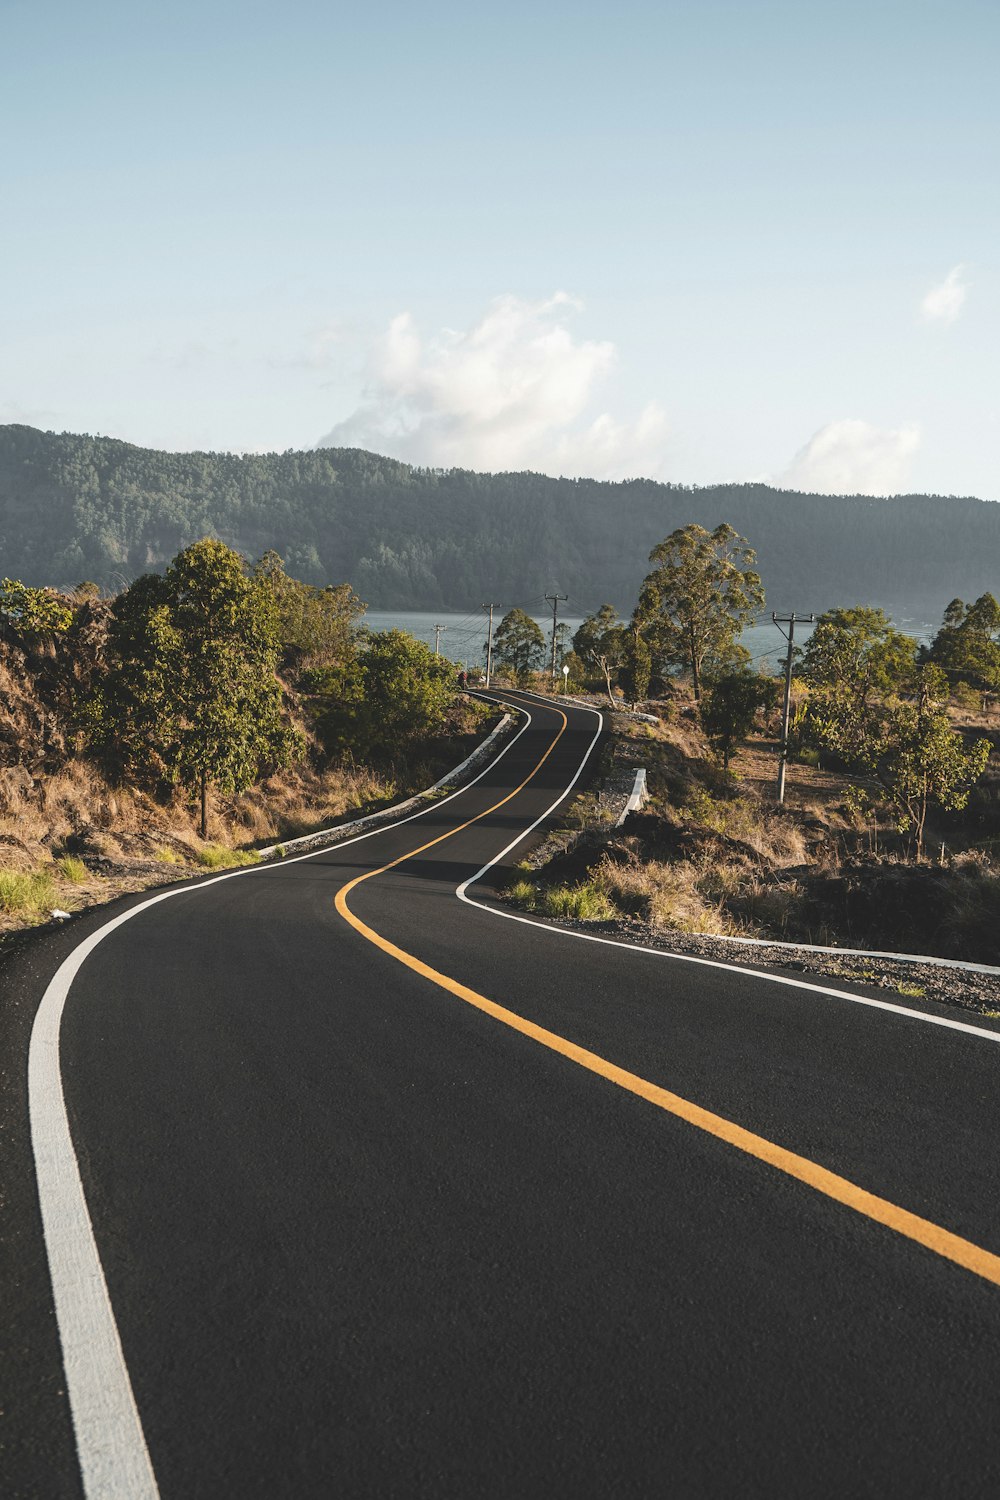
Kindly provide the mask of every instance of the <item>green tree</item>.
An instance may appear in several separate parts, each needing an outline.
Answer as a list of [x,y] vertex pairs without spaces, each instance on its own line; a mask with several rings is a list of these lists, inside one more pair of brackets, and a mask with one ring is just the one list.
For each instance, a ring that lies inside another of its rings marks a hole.
[[992,749],[990,741],[981,738],[968,747],[959,733],[953,729],[946,713],[931,701],[874,703],[859,713],[853,705],[830,699],[809,707],[810,733],[850,764],[871,774],[878,782],[885,800],[892,809],[898,831],[912,833],[918,860],[922,854],[928,810],[934,805],[947,812],[965,808],[972,788],[985,769]]
[[917,651],[916,642],[892,626],[882,609],[858,607],[829,610],[820,616],[813,633],[802,652],[800,674],[815,692],[833,694],[842,699],[849,699],[860,713],[873,700],[904,691],[913,682]]
[[73,610],[71,602],[52,589],[30,587],[17,580],[6,578],[0,580],[0,616],[17,636],[29,643],[52,638],[65,632],[73,622]]
[[623,646],[623,658],[618,674],[618,680],[626,699],[634,705],[648,697],[652,666],[651,652],[648,645],[642,635],[636,630],[626,631]]
[[677,529],[651,551],[649,560],[655,565],[642,584],[632,624],[646,637],[660,671],[671,667],[690,670],[695,698],[700,700],[704,675],[733,668],[749,660],[749,655],[738,643],[738,637],[765,603],[760,576],[754,571],[755,553],[733,528],[724,522],[710,532],[695,523]]
[[494,634],[493,651],[495,663],[511,671],[518,683],[525,683],[534,670],[538,670],[544,661],[546,644],[544,635],[537,622],[521,609],[515,607],[503,617]]
[[967,682],[980,693],[984,711],[993,697],[1000,693],[1000,604],[991,593],[985,593],[968,606],[960,599],[954,599],[946,608],[942,625],[927,654],[929,660],[939,665],[947,674],[952,685]]
[[278,553],[272,550],[264,554],[252,568],[252,577],[264,583],[273,597],[276,610],[277,632],[286,661],[302,667],[326,666],[345,661],[355,653],[358,623],[366,608],[348,584],[319,588],[289,576]]
[[606,603],[583,621],[573,637],[574,652],[592,673],[598,673],[603,680],[610,704],[615,707],[613,686],[626,659],[628,648],[628,631],[619,623],[618,614],[613,605]]
[[357,659],[337,667],[322,669],[309,676],[315,695],[312,705],[317,727],[328,753],[391,761],[395,753],[441,729],[455,696],[455,668],[442,657],[436,657],[428,645],[403,631],[392,630],[369,634]]
[[728,769],[732,752],[745,742],[751,733],[759,713],[773,709],[778,699],[780,688],[776,679],[746,670],[724,674],[712,681],[701,712],[703,726],[713,746],[722,757],[724,768]]
[[206,539],[184,550],[174,559],[163,578],[141,577],[116,603],[111,634],[112,664],[91,721],[93,735],[105,748],[115,744],[124,770],[148,774],[151,764],[199,796],[201,837],[207,836],[207,798],[210,785],[229,793],[246,789],[264,770],[286,764],[302,751],[302,743],[282,712],[281,690],[275,674],[278,656],[276,606],[272,595],[260,579],[247,578],[242,559],[222,542]]

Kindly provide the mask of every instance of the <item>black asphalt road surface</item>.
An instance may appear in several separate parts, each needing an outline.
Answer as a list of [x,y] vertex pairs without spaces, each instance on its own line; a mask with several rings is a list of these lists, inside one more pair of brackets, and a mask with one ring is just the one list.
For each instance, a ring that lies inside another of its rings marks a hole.
[[[562,726],[559,709],[532,701],[532,725],[480,782],[418,819],[309,858],[189,887],[113,932],[85,963],[71,991],[62,1027],[62,1070],[76,1154],[149,1452],[164,1500],[236,1497],[996,1496],[1000,1482],[1000,1288],[553,1052],[400,963],[347,924],[334,905],[340,887],[473,818],[476,822],[351,892],[351,910],[380,935],[462,986],[999,1254],[1000,1049],[994,1042],[729,970],[588,943],[459,903],[454,890],[544,812],[572,777],[595,730],[594,715],[568,706],[568,725],[538,773],[502,808],[478,817],[527,777]],[[4,1494],[47,1498],[81,1494],[27,1137],[24,1066],[30,1019],[49,975],[106,912],[75,922],[0,970],[4,1097]],[[901,1002],[921,1013],[955,1016],[932,999]],[[489,903],[496,871],[473,891]]]

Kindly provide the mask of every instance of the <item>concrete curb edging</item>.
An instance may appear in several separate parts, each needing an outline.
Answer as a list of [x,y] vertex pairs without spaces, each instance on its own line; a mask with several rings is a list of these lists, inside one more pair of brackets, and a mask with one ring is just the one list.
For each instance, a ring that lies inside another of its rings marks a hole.
[[513,722],[512,715],[507,712],[486,739],[481,742],[461,764],[455,767],[430,787],[400,802],[371,814],[317,832],[292,839],[278,841],[257,851],[261,860],[275,857],[279,849],[283,852],[295,848],[322,847],[324,843],[335,843],[348,833],[352,834],[381,822],[390,822],[437,792],[453,784],[491,751],[497,740]]
[[636,768],[633,787],[626,804],[616,821],[615,827],[622,826],[629,814],[640,809],[648,799],[645,768]]

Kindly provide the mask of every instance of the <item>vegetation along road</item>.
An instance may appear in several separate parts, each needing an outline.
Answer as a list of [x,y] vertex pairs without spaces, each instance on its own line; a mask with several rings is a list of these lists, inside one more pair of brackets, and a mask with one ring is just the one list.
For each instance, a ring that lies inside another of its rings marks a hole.
[[[997,1493],[1000,1453],[994,1413],[1000,1310],[999,1022],[961,1020],[931,999],[881,1009],[775,972],[766,976],[559,931],[497,902],[494,894],[538,825],[585,774],[601,721],[596,711],[524,697],[524,727],[475,783],[408,820],[313,854],[128,899],[26,948],[6,969],[4,1134],[10,1280],[4,1470],[7,1495],[80,1495],[100,1496],[677,1496]],[[23,1059],[37,1008],[30,1072],[33,1159]]]

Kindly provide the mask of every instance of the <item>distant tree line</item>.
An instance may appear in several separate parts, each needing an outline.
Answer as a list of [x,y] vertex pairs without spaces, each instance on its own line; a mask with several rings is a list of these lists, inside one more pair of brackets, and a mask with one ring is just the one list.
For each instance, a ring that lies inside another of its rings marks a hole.
[[291,575],[315,587],[347,579],[374,608],[475,608],[483,598],[542,596],[555,579],[574,604],[608,598],[621,608],[637,597],[651,540],[693,521],[711,533],[723,521],[756,540],[768,595],[782,607],[823,609],[848,598],[908,611],[939,612],[956,589],[974,600],[991,586],[993,562],[1000,553],[1000,506],[970,498],[909,495],[887,499],[807,495],[753,484],[692,487],[638,479],[616,483],[552,478],[533,473],[479,474],[463,470],[419,469],[355,449],[248,455],[157,452],[107,438],[48,433],[14,423],[0,427],[0,570],[31,585],[67,587],[84,576],[116,592],[147,571],[163,572],[173,556],[207,535],[250,557],[278,551]]

